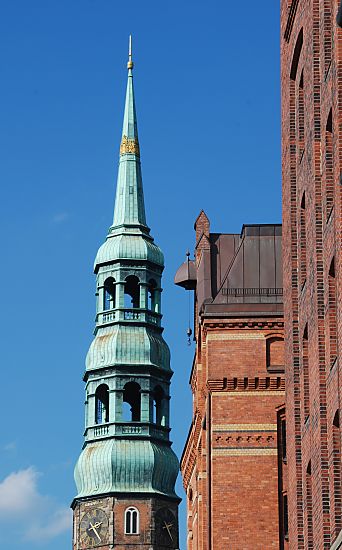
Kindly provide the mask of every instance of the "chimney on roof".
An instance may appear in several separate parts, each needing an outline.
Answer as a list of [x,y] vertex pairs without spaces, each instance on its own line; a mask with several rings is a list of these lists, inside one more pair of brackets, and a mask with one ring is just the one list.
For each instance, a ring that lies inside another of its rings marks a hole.
[[203,235],[204,235],[208,238],[209,238],[210,230],[210,222],[207,216],[204,211],[205,210],[201,210],[200,214],[198,216],[195,221],[194,228],[196,232],[196,245],[197,245],[202,236]]

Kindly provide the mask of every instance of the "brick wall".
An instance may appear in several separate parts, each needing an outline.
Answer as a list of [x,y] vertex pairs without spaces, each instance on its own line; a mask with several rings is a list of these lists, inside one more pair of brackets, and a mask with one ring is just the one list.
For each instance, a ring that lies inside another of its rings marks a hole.
[[328,550],[337,537],[341,526],[340,515],[341,473],[333,457],[340,456],[341,436],[339,417],[341,395],[339,349],[342,333],[340,300],[341,292],[341,198],[340,181],[342,149],[340,135],[342,99],[342,31],[336,27],[335,20],[339,2],[334,0],[283,0],[281,4],[282,111],[283,229],[284,295],[286,384],[287,452],[289,522],[289,547],[294,550],[311,548]]
[[[197,550],[227,548],[231,550],[251,549],[256,550],[279,548],[277,409],[284,401],[283,347],[281,343],[283,338],[282,319],[230,319],[227,323],[213,319],[203,319],[198,330],[199,335],[191,379],[194,404],[194,414],[193,423],[183,455],[181,465],[188,506],[188,550]],[[270,338],[275,345],[272,356],[279,372],[270,372],[268,368],[268,353]]]

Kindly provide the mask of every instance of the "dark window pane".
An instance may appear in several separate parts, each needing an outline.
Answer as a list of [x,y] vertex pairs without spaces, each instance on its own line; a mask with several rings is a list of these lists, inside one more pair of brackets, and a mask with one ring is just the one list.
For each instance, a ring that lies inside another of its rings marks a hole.
[[132,511],[128,510],[126,512],[126,526],[125,530],[127,534],[130,534],[131,532],[131,512]]
[[138,512],[134,511],[132,513],[132,533],[136,533],[138,532],[137,527],[137,513]]
[[287,537],[288,535],[288,504],[287,495],[284,495],[283,500],[283,512],[284,516],[283,520],[284,528],[284,536]]

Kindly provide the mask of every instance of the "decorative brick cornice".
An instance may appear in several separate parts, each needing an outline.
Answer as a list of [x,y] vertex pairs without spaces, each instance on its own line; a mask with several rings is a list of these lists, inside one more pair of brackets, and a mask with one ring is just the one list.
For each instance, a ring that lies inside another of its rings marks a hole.
[[284,327],[284,323],[282,319],[268,320],[258,319],[252,320],[248,319],[236,319],[229,321],[213,320],[204,320],[204,325],[203,329],[205,334],[212,329],[230,329],[237,330],[235,329],[270,330],[277,330],[283,331]]
[[230,447],[235,448],[252,448],[256,447],[267,448],[276,448],[276,434],[274,429],[274,433],[267,433],[267,432],[252,434],[254,433],[229,433],[229,435],[217,434],[214,437],[214,448],[221,449]]
[[233,378],[213,379],[209,379],[207,382],[207,387],[210,392],[242,392],[240,391],[247,392],[253,391],[254,392],[281,391],[279,392],[285,391],[285,379],[281,376],[276,377],[262,377],[264,378],[256,377]]

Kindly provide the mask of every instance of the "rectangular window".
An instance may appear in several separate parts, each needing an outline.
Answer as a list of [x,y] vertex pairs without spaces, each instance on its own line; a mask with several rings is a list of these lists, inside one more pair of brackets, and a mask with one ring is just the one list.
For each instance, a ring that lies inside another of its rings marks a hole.
[[337,354],[337,334],[336,311],[336,282],[335,273],[334,260],[333,260],[330,267],[328,279],[328,307],[329,329],[329,357],[330,367],[332,367],[335,362]]
[[299,231],[300,229],[299,250],[299,259],[300,281],[300,289],[302,289],[306,281],[307,269],[306,238],[306,214],[305,193],[303,193],[300,208],[300,226]]
[[331,109],[327,120],[325,138],[325,200],[326,220],[328,220],[331,214],[333,208],[334,202],[334,176],[333,153],[333,145],[332,122],[332,111]]
[[286,421],[284,417],[282,420],[281,418],[281,438],[282,454],[282,458],[285,462],[287,454],[286,443]]
[[313,516],[312,511],[313,513],[312,504],[312,488],[311,465],[311,461],[307,467],[306,478],[306,516],[307,546],[308,550],[313,550],[314,546],[313,545]]
[[305,422],[309,416],[310,412],[310,398],[309,375],[309,370],[308,347],[308,332],[306,326],[304,333],[302,343],[302,361],[303,383],[303,395],[304,417]]
[[299,158],[299,162],[301,162],[304,151],[304,136],[305,138],[304,131],[305,126],[304,115],[304,76],[302,70],[298,91],[298,132]]
[[333,452],[332,456],[333,482],[334,506],[334,524],[332,532],[332,542],[336,539],[342,527],[342,519],[341,515],[342,509],[341,477],[341,439],[339,417],[339,411],[337,411],[334,418],[332,434],[333,438]]

